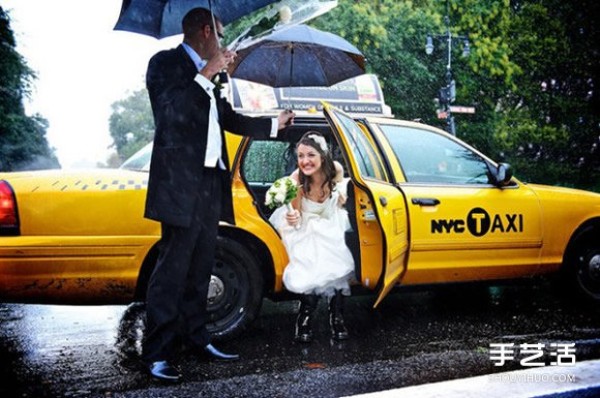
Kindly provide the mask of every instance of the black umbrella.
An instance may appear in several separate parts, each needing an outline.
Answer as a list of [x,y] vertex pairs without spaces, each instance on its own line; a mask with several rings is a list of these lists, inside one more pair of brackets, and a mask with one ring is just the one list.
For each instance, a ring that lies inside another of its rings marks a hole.
[[152,0],[123,0],[121,12],[114,29],[138,33],[154,37],[158,39],[183,33],[182,32],[181,22],[184,15],[194,7],[203,7],[211,10],[221,21],[225,25],[270,4],[277,2],[278,0]]
[[324,32],[305,25],[297,25],[273,32],[251,45],[237,49],[237,56],[234,63],[230,65],[228,71],[232,77],[252,81],[274,87],[297,87],[302,86],[327,87],[339,82],[365,73],[365,57],[358,49],[341,37],[328,32]]

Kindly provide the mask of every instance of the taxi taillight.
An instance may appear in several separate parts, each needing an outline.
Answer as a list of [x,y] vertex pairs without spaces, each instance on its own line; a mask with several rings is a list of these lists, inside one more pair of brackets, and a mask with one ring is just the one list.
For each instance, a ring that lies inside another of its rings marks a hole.
[[16,199],[12,188],[7,181],[0,180],[0,236],[15,235],[19,235],[19,223]]

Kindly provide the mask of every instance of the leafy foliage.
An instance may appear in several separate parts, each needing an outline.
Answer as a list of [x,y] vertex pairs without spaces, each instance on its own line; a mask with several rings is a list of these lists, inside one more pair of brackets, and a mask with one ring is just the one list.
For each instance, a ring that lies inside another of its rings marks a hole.
[[7,14],[0,6],[0,75],[2,79],[0,86],[0,171],[9,171],[43,169],[60,167],[53,150],[49,147],[46,137],[47,121],[39,115],[27,116],[23,106],[23,100],[28,94],[31,81],[35,76],[15,49],[16,45]]
[[[510,122],[522,137],[519,143],[514,142],[511,148],[510,157],[513,163],[522,165],[521,174],[525,177],[548,183],[568,185],[598,190],[600,186],[600,117],[599,94],[596,88],[599,80],[597,64],[599,49],[598,27],[591,15],[597,15],[600,7],[595,1],[571,2],[545,0],[538,2],[522,2],[512,7],[513,15],[509,33],[514,49],[513,59],[520,65],[523,71],[515,80],[515,89],[506,95],[504,103],[505,120]],[[501,134],[509,123],[505,122],[496,132]],[[532,148],[522,152],[521,148]]]
[[119,164],[128,158],[153,139],[154,133],[154,125],[150,103],[147,91],[145,88],[132,93],[131,95],[124,99],[117,101],[111,105],[112,111],[109,121],[110,134],[113,139],[113,144],[117,152],[119,159]]

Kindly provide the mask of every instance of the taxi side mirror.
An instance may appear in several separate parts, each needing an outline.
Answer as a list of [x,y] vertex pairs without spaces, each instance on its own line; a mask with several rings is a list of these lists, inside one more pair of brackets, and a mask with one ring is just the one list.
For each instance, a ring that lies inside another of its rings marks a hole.
[[499,163],[497,167],[494,167],[490,165],[490,169],[493,180],[494,185],[499,187],[503,187],[509,185],[512,178],[513,174],[511,166],[507,163]]

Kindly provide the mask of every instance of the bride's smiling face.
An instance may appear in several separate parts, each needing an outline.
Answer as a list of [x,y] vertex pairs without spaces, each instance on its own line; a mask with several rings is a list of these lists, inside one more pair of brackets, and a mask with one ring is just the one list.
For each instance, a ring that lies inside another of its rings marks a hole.
[[317,172],[321,169],[322,160],[321,156],[317,150],[313,147],[308,145],[300,144],[297,149],[298,165],[300,169],[306,176],[310,176]]

